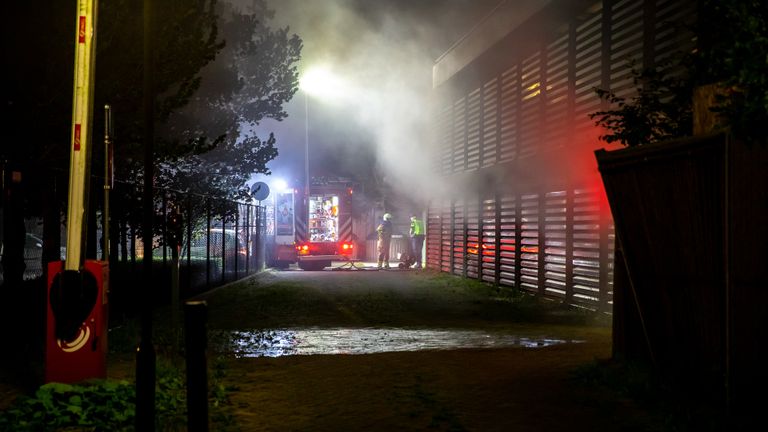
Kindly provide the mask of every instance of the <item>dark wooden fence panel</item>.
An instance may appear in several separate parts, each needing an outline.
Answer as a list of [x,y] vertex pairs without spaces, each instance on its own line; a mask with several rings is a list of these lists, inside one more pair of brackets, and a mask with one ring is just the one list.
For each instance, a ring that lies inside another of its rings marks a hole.
[[768,144],[742,144],[722,134],[643,146],[614,152],[598,152],[598,160],[615,220],[618,239],[621,245],[626,282],[621,297],[635,307],[628,317],[616,317],[629,329],[640,326],[643,338],[634,331],[615,335],[627,356],[646,354],[660,369],[684,388],[707,393],[724,400],[736,411],[753,404],[750,394],[763,388],[768,380],[765,365],[768,360],[764,347],[768,317],[766,306],[768,278],[765,268],[768,210],[767,188]]

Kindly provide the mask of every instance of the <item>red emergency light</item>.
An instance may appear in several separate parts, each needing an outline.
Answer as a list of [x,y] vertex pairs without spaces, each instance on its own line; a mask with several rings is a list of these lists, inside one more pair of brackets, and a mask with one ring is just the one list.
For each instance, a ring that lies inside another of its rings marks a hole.
[[340,246],[340,253],[343,255],[347,255],[352,253],[353,248],[353,244],[351,243],[342,243]]
[[352,253],[354,247],[352,243],[343,242],[336,244],[333,242],[327,242],[314,244],[309,242],[297,244],[295,247],[297,254],[301,256],[312,255],[333,255],[335,254],[348,255]]

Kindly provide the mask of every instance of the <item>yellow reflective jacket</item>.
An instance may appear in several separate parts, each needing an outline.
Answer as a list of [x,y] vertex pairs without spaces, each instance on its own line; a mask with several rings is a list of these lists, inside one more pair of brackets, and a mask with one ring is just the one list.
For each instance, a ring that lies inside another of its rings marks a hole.
[[423,235],[425,234],[425,230],[424,223],[423,221],[417,218],[411,220],[410,228],[409,232],[410,236]]

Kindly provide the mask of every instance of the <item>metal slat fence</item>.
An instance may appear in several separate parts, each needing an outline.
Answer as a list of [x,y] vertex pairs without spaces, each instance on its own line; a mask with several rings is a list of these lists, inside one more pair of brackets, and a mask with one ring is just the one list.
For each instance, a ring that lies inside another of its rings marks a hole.
[[613,299],[613,268],[614,230],[607,206],[598,189],[573,188],[540,193],[506,193],[495,197],[433,202],[429,205],[427,232],[427,266],[437,270],[504,286],[518,288],[527,292],[593,310],[611,311]]
[[[436,87],[435,134],[440,150],[433,155],[446,181],[480,179],[502,173],[504,178],[481,202],[468,201],[434,203],[430,209],[431,227],[440,233],[428,233],[427,244],[431,267],[447,272],[520,288],[569,302],[610,311],[612,307],[613,244],[615,240],[611,218],[587,172],[577,173],[572,164],[557,161],[590,157],[599,133],[588,115],[605,107],[594,91],[595,87],[610,89],[620,96],[632,97],[636,92],[631,68],[662,66],[664,61],[695,48],[692,25],[696,20],[697,2],[686,0],[617,0],[608,2],[597,0],[585,3],[582,12],[569,17],[541,15],[530,19],[552,30],[522,47],[516,33],[528,27],[522,26],[472,62],[476,75],[458,74]],[[553,167],[552,173],[531,179],[531,166]],[[481,244],[482,259],[472,252]],[[476,228],[475,209],[481,212]],[[515,184],[515,193],[506,189]]]

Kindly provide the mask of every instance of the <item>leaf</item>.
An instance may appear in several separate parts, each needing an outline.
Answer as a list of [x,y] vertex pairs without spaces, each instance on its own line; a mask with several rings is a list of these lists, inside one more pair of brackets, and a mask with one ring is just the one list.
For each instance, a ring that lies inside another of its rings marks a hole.
[[46,392],[65,393],[73,391],[74,387],[70,384],[59,383],[53,382],[54,383],[49,383],[42,386],[38,389],[38,392],[43,391],[41,392]]
[[74,405],[70,405],[68,406],[67,407],[67,411],[80,415],[83,411],[82,407]]

